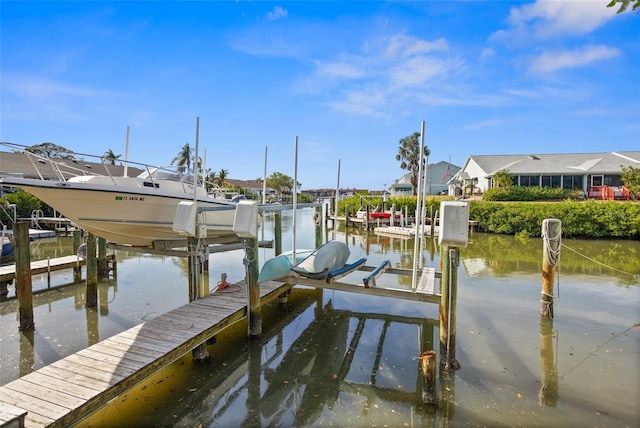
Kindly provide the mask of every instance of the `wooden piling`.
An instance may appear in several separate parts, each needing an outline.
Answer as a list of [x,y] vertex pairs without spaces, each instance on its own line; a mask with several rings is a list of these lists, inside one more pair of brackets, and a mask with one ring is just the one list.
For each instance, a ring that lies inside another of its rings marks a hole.
[[458,247],[443,246],[441,252],[441,268],[442,272],[441,281],[441,300],[439,312],[439,336],[441,359],[441,364],[448,368],[456,370],[460,369],[460,365],[455,356],[456,322],[457,277],[457,271],[459,256],[459,251]]
[[[72,234],[73,234],[73,248],[74,254],[78,255],[79,248],[82,244],[82,230],[74,230]],[[82,281],[81,274],[82,270],[79,262],[73,270],[73,278],[74,284],[78,284]]]
[[82,231],[80,230],[75,230],[72,232],[73,242],[73,251],[76,255],[82,242]]
[[97,283],[98,285],[98,266],[96,254],[96,236],[89,232],[87,235],[86,270],[86,308],[93,308],[97,306],[98,302]]
[[97,237],[97,251],[98,255],[97,262],[97,277],[107,276],[109,271],[108,267],[107,256],[106,240],[103,238]]
[[561,221],[557,219],[544,219],[542,225],[543,249],[542,278],[541,305],[541,315],[550,318],[554,317],[553,307],[554,303],[554,281],[556,269],[560,256],[561,234]]
[[274,242],[275,250],[275,256],[281,255],[282,251],[282,215],[280,211],[276,211],[274,214],[274,236],[275,244]]
[[258,249],[258,242],[257,238],[246,238],[246,249],[248,260],[244,260],[247,265],[247,289],[249,311],[248,314],[248,332],[250,336],[261,336],[262,332],[261,303],[260,305],[260,289],[258,281],[259,270]]
[[314,216],[315,224],[315,248],[319,248],[323,243],[322,230],[322,223],[323,225],[322,216],[322,207],[320,206],[315,208]]
[[436,386],[436,352],[433,350],[422,352],[420,359],[420,370],[422,381],[422,403],[429,405],[437,405],[438,401],[438,396]]
[[15,251],[16,274],[15,283],[19,309],[19,331],[25,332],[34,330],[33,297],[30,255],[29,222],[25,221],[19,221],[14,224]]

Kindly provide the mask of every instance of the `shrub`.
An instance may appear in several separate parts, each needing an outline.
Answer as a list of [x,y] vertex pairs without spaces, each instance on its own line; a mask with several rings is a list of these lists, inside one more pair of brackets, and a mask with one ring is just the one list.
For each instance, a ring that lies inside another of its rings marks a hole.
[[485,232],[505,234],[516,234],[524,236],[540,236],[541,232],[542,222],[545,218],[555,218],[562,221],[562,235],[568,237],[603,238],[607,237],[618,238],[640,238],[640,204],[632,202],[604,201],[598,201],[590,200],[582,202],[569,200],[560,202],[538,202],[534,203],[522,202],[498,202],[470,201],[470,219],[479,221],[478,229]]
[[494,188],[487,189],[483,194],[483,200],[490,201],[529,201],[552,200],[577,199],[582,195],[582,191],[566,189],[545,187],[523,186],[508,186],[510,187]]

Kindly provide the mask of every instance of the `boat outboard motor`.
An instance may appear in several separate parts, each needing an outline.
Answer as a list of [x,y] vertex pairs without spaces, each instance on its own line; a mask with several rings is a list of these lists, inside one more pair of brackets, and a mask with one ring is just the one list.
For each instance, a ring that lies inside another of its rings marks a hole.
[[245,195],[244,195],[239,194],[232,197],[231,202],[236,203],[237,203],[242,200],[246,200],[247,199]]

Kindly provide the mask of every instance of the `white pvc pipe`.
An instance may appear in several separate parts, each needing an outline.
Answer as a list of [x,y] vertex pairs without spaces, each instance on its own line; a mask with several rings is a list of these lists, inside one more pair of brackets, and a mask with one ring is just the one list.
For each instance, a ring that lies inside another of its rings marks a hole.
[[418,235],[419,231],[421,230],[420,225],[421,221],[422,185],[422,170],[424,151],[424,138],[425,122],[422,120],[421,127],[421,137],[419,155],[418,187],[417,191],[416,210],[415,216],[416,226],[416,233],[414,241],[414,256],[412,274],[412,291],[415,291],[417,287],[417,277],[418,259],[421,255],[420,241]]
[[293,197],[293,221],[292,225],[293,229],[292,255],[292,262],[295,266],[296,262],[296,221],[297,213],[296,215],[297,207],[297,174],[298,152],[298,136],[296,136],[295,141],[294,169]]

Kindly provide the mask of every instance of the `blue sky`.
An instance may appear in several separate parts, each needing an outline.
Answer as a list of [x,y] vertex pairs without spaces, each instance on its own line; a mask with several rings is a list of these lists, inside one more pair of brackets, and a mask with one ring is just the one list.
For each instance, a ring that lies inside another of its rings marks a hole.
[[400,139],[420,130],[421,121],[426,123],[425,143],[431,150],[430,162],[449,161],[461,167],[470,154],[563,153],[640,150],[640,82],[640,14],[629,12],[621,14],[606,6],[609,0],[525,2],[489,1],[374,2],[354,1],[114,2],[1,1],[0,5],[1,47],[0,140],[27,145],[52,142],[78,152],[100,154],[110,149],[124,158],[127,125],[131,128],[129,160],[168,165],[186,142],[195,147],[196,117],[200,118],[199,147],[209,169],[228,169],[230,178],[251,179],[263,176],[265,145],[268,149],[268,174],[278,171],[293,177],[295,140],[298,136],[298,180],[304,189],[336,186],[339,159],[341,164],[340,186],[379,190],[404,174],[395,158]]

